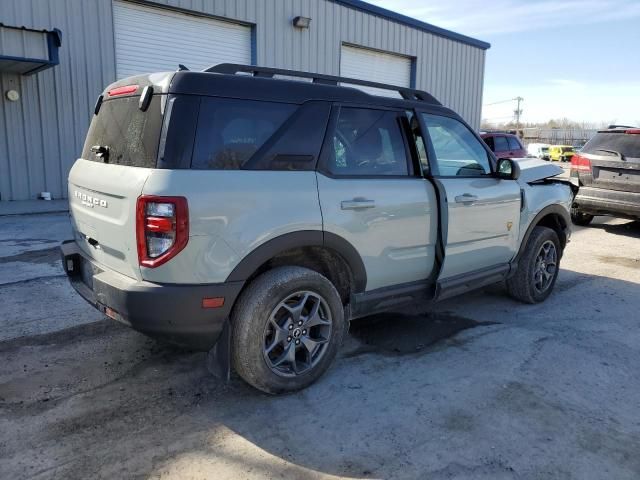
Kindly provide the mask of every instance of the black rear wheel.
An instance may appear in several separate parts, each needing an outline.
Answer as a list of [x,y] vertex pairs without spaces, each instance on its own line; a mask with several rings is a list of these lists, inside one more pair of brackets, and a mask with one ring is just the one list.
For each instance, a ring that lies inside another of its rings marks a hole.
[[334,358],[345,334],[344,308],[339,295],[332,283],[320,273],[305,268],[292,266],[275,268],[256,278],[241,295],[232,315],[232,363],[235,370],[247,383],[264,392],[274,394],[298,390],[306,387],[315,381],[328,369]]

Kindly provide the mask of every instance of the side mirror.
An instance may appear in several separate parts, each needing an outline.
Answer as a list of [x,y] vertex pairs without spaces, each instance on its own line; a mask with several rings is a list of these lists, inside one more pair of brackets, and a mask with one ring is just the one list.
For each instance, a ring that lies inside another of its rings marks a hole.
[[508,158],[501,158],[498,160],[497,167],[496,176],[501,179],[513,180],[517,180],[520,175],[520,167],[518,163],[512,159]]

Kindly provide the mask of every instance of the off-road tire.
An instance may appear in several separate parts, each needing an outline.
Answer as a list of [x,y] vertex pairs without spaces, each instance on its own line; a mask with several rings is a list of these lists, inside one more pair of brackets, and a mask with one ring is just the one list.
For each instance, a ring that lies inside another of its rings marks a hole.
[[577,208],[571,208],[571,220],[574,225],[581,226],[588,226],[593,220],[595,216],[588,214],[580,212]]
[[[562,250],[558,236],[555,231],[549,228],[541,226],[536,226],[531,233],[523,254],[519,260],[515,274],[510,278],[506,282],[508,292],[511,297],[524,303],[533,304],[543,302],[551,293],[554,287],[558,275]],[[543,245],[550,240],[555,247],[557,256],[555,269],[549,285],[542,293],[535,288],[534,273],[536,268],[538,256]]]
[[[261,275],[251,282],[238,299],[231,316],[231,354],[232,366],[241,378],[254,387],[269,394],[276,394],[296,391],[305,388],[322,376],[332,363],[347,331],[343,305],[339,294],[332,283],[324,276],[312,270],[294,266],[277,267]],[[316,365],[308,371],[294,377],[283,377],[273,372],[264,355],[265,329],[271,315],[281,302],[298,291],[307,291],[315,293],[324,299],[330,311],[332,325],[326,349]]]

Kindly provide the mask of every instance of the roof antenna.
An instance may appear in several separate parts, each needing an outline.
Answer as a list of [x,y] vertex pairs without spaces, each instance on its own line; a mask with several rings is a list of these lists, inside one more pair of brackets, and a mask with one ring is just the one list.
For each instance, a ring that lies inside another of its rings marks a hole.
[[189,71],[189,70],[185,65],[181,64],[179,64],[178,67],[178,71]]

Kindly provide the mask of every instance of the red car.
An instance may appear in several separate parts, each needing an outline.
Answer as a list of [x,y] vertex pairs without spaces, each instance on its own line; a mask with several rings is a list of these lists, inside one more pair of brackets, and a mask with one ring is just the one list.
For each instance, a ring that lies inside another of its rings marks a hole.
[[495,154],[496,158],[523,158],[527,156],[527,153],[516,135],[505,133],[481,133],[481,137],[489,147]]

